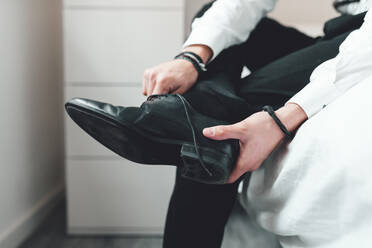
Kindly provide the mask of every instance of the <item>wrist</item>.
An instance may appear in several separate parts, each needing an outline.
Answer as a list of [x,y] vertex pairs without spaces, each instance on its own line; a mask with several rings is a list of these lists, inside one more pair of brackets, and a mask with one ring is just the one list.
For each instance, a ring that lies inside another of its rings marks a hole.
[[204,64],[206,64],[210,59],[213,55],[213,51],[208,46],[204,45],[192,45],[187,47],[182,51],[189,51],[195,53],[200,56],[203,61]]
[[264,114],[266,114],[267,122],[267,128],[268,132],[273,139],[274,140],[281,140],[285,138],[286,136],[282,130],[280,129],[278,125],[271,116],[267,113]]
[[291,132],[298,128],[303,122],[307,120],[307,116],[303,109],[297,104],[293,103],[289,103],[287,104],[276,111],[275,112],[278,117],[287,129],[287,130]]

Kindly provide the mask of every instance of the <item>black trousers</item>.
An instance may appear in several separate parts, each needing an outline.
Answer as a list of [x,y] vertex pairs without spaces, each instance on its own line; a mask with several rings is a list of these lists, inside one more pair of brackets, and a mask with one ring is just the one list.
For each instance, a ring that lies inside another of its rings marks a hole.
[[[360,27],[365,14],[354,16],[344,16],[328,21],[324,27],[325,35],[322,37],[312,38],[295,29],[283,26],[275,21],[267,18],[262,20],[245,43],[226,49],[208,65],[208,72],[200,77],[195,86],[184,95],[197,110],[206,115],[233,123],[239,121],[260,110],[264,105],[281,106],[308,83],[312,71],[321,63],[337,55],[339,46],[350,32]],[[182,178],[177,171],[176,180],[168,211],[163,242],[163,248],[216,248],[221,246],[225,226],[236,199],[238,183],[222,185],[208,185],[195,182]],[[243,79],[240,78],[242,68],[245,64],[252,73]],[[197,14],[198,18],[210,7],[209,3]]]

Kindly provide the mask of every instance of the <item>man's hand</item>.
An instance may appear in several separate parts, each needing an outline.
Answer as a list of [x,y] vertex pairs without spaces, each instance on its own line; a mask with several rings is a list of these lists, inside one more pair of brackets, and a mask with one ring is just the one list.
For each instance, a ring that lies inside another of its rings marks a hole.
[[143,79],[143,94],[149,96],[155,94],[165,94],[169,93],[178,94],[182,94],[192,87],[196,81],[198,76],[198,72],[196,70],[190,62],[185,60],[174,60],[156,66],[145,71]]
[[[240,143],[240,154],[235,167],[229,179],[228,183],[233,183],[246,172],[257,170],[263,162],[278,145],[284,137],[283,133],[267,112],[259,112],[254,114],[242,121],[233,125],[219,126],[204,129],[203,134],[207,137],[215,140],[234,139],[239,139]],[[287,128],[290,131],[296,129],[301,123],[307,119],[306,113],[296,104],[290,103],[275,112],[279,118]]]
[[[198,73],[191,62],[184,60],[178,59],[176,60],[170,61],[145,70],[143,80],[143,87],[142,94],[149,96],[155,94],[166,94],[170,93],[175,94],[183,94],[194,85],[198,77]],[[205,63],[212,57],[213,53],[211,49],[207,46],[203,45],[193,45],[188,47],[183,51],[188,51],[193,52],[199,55]]]

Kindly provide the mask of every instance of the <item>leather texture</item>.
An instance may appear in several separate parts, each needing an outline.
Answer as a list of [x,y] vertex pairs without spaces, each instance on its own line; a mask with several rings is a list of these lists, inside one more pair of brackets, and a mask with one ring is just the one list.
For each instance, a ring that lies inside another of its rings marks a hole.
[[198,113],[181,95],[156,95],[151,97],[138,108],[117,106],[106,103],[88,99],[76,98],[66,103],[66,111],[75,122],[92,137],[117,154],[132,161],[144,164],[175,165],[180,166],[184,177],[200,182],[214,184],[222,184],[226,182],[234,166],[239,153],[239,140],[214,141],[203,136],[202,130],[206,127],[229,124]]

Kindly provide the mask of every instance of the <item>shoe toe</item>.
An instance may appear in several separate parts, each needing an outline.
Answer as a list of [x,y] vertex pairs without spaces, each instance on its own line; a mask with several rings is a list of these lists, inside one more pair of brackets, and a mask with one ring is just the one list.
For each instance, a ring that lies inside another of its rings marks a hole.
[[88,111],[103,115],[110,118],[115,119],[119,121],[125,119],[129,121],[134,120],[138,117],[139,113],[139,108],[131,107],[116,106],[111,104],[94,100],[83,98],[73,98],[72,100],[68,101],[65,105],[66,110],[68,113],[72,110],[70,109],[88,110]]

